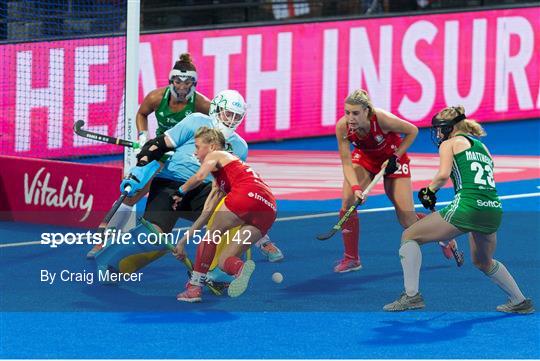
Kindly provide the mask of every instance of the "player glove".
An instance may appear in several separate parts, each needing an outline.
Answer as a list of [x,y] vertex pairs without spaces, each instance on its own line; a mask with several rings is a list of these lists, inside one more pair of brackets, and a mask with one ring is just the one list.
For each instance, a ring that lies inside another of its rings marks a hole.
[[398,156],[395,154],[392,154],[388,160],[388,163],[385,169],[385,175],[387,175],[395,173],[398,169]]
[[435,194],[437,192],[434,192],[428,187],[421,188],[418,193],[418,198],[419,200],[426,209],[432,209],[434,208],[436,204],[437,198]]
[[131,169],[129,177],[123,180],[120,186],[120,192],[124,192],[127,186],[130,186],[128,196],[133,196],[137,192],[145,187],[150,180],[159,169],[161,164],[155,160],[143,166],[136,166]]
[[138,138],[139,148],[142,148],[147,141],[148,139],[148,131],[140,131],[138,134]]

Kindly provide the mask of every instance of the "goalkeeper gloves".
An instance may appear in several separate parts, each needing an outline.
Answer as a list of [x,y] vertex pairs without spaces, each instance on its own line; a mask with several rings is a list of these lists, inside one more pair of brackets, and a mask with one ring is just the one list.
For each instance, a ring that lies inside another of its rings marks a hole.
[[[131,169],[129,177],[123,180],[120,186],[120,192],[128,191],[127,195],[131,197],[137,192],[144,188],[154,175],[159,170],[160,166],[158,161],[155,160],[143,166],[136,166]],[[129,186],[129,190],[125,188]]]

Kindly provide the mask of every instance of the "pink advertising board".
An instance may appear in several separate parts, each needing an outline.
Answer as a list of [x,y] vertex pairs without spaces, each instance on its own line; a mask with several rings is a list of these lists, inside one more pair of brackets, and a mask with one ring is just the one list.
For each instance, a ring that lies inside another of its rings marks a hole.
[[[534,118],[540,118],[540,7],[511,9],[327,22],[142,35],[139,52],[140,71],[139,103],[150,90],[166,85],[169,71],[181,52],[190,51],[195,61],[199,74],[198,90],[210,97],[221,89],[234,88],[244,94],[249,106],[248,114],[239,131],[249,142],[333,134],[335,121],[342,115],[343,100],[352,89],[361,88],[368,90],[375,105],[388,110],[419,126],[427,126],[433,114],[446,105],[464,105],[469,116],[485,122]],[[110,146],[92,144],[74,147],[71,127],[75,119],[69,109],[73,107],[74,98],[64,93],[62,126],[64,131],[61,148],[52,148],[47,144],[46,133],[36,135],[44,146],[39,149],[32,147],[24,152],[15,151],[12,142],[1,151],[13,154],[51,156],[63,151],[65,155],[91,151],[97,154],[112,150]],[[122,90],[111,86],[106,98],[114,109]],[[11,129],[22,120],[1,114],[3,129]],[[120,118],[117,111],[106,123],[109,135],[122,127],[114,124]],[[104,124],[93,112],[89,112],[87,122],[95,127]],[[9,73],[15,72],[12,61],[0,60]],[[14,45],[9,53],[12,58],[23,50],[21,45]],[[78,42],[64,42],[64,49],[76,49]],[[38,112],[36,119],[46,124],[47,118]],[[116,85],[123,83],[123,73],[118,73]],[[1,100],[12,106],[15,101],[9,97]],[[99,68],[89,67],[89,73],[100,72]]]
[[[118,167],[103,166],[46,160],[22,157],[0,156],[2,167],[0,171],[0,219],[13,221],[39,223],[90,228],[96,228],[119,195],[118,184],[122,177],[122,169]],[[102,187],[108,183],[111,187]]]

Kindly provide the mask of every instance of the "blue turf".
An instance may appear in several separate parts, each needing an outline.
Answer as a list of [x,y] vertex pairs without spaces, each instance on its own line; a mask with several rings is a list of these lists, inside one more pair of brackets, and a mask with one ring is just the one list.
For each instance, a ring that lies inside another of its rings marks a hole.
[[[539,358],[538,344],[538,332],[526,332],[532,323],[540,321],[538,314],[531,317],[513,316],[487,312],[456,313],[452,312],[421,312],[404,314],[333,312],[232,313],[224,312],[217,313],[200,311],[187,313],[178,312],[172,313],[8,313],[3,316],[2,327],[10,330],[5,340],[2,357],[7,357],[28,358],[131,358],[362,358],[436,358],[440,359],[455,358],[461,359],[488,358]],[[497,355],[492,351],[497,347]]]
[[[331,273],[333,262],[341,256],[342,248],[339,236],[323,243],[314,239],[315,233],[326,229],[334,217],[275,223],[271,233],[288,257],[285,263],[269,265],[254,251],[257,266],[252,287],[246,295],[234,300],[205,294],[204,303],[195,305],[178,303],[173,297],[185,281],[185,269],[169,255],[145,268],[142,283],[113,286],[88,285],[84,283],[57,283],[51,286],[39,282],[40,269],[84,271],[93,271],[92,264],[81,257],[88,247],[66,246],[52,250],[40,245],[21,248],[1,248],[0,283],[4,292],[0,300],[2,345],[0,357],[104,357],[108,358],[127,357],[162,358],[220,357],[233,358],[259,357],[420,358],[534,358],[540,357],[538,317],[511,317],[492,312],[497,304],[504,302],[503,293],[471,265],[465,240],[459,239],[467,257],[467,265],[459,269],[450,261],[443,259],[436,244],[423,247],[422,291],[427,303],[426,312],[387,314],[379,312],[382,305],[398,296],[402,286],[401,274],[397,252],[400,230],[391,211],[363,214],[361,246],[364,268],[361,272],[339,275]],[[497,258],[507,265],[528,296],[540,300],[540,244],[535,240],[540,233],[538,197],[506,201],[504,205],[529,204],[536,212],[508,211],[499,234]],[[194,335],[215,334],[216,326],[229,337],[212,339],[212,347],[195,347]],[[285,281],[278,286],[270,281],[271,274],[276,271],[284,273]],[[485,338],[502,330],[515,330],[501,338]],[[385,205],[384,196],[371,197],[370,204]],[[265,337],[253,342],[252,333],[263,329]],[[451,347],[456,340],[468,347]],[[42,226],[33,228],[35,232],[49,230]]]

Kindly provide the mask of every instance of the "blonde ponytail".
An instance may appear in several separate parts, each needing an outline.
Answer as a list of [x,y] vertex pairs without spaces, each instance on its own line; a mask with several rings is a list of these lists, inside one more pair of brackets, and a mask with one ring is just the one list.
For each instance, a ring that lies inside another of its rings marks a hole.
[[470,119],[466,119],[461,122],[457,123],[455,127],[456,127],[457,130],[470,134],[477,137],[482,137],[487,135],[487,134],[482,126],[475,120]]
[[[476,120],[469,119],[465,119],[455,124],[454,129],[478,137],[482,137],[488,135],[483,128]],[[443,120],[450,120],[455,118],[460,115],[465,115],[465,110],[463,106],[459,105],[460,106],[453,106],[445,108],[437,114],[437,118]]]

